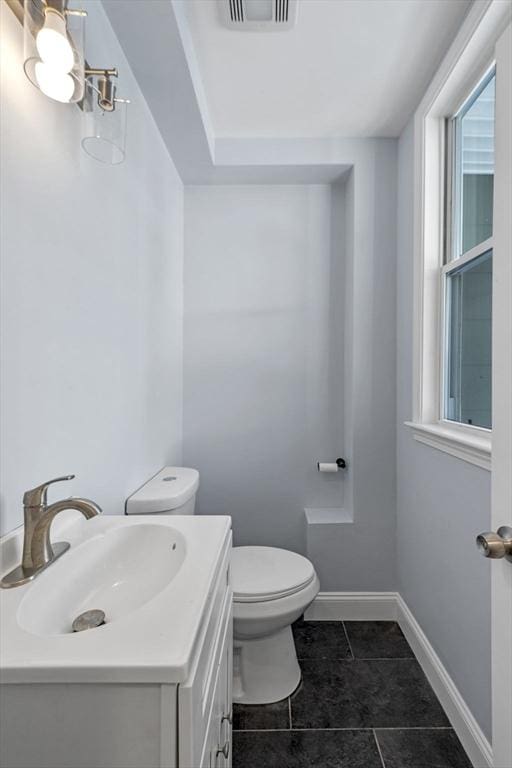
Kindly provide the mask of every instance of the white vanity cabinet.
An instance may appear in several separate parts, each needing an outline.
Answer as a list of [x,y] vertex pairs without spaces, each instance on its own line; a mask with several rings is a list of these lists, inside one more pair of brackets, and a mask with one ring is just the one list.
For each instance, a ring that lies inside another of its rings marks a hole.
[[233,646],[232,594],[230,582],[229,554],[227,550],[225,561],[221,569],[221,577],[210,604],[211,619],[207,624],[202,646],[194,661],[193,669],[187,682],[178,687],[178,768],[225,768],[231,765],[232,678]]
[[[214,574],[203,596],[204,607],[194,635],[190,637],[189,651],[184,663],[187,673],[185,681],[158,680],[161,669],[151,667],[151,644],[159,641],[148,630],[147,643],[148,664],[144,680],[135,681],[121,670],[114,682],[110,674],[103,682],[97,672],[91,681],[47,682],[4,683],[0,688],[0,765],[4,768],[230,768],[232,747],[232,595],[230,577],[231,532],[227,527],[215,561]],[[192,593],[189,600],[200,599]],[[179,622],[179,614],[171,620]]]

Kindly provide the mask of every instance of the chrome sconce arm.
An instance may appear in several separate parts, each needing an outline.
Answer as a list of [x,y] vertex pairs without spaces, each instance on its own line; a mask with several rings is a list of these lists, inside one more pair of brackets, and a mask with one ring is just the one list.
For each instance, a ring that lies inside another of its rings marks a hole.
[[[85,76],[89,81],[92,87],[97,91],[98,105],[103,111],[110,112],[114,111],[116,102],[116,94],[117,88],[111,78],[118,78],[118,72],[117,68],[105,69],[85,67]],[[97,84],[95,87],[92,80],[95,76],[97,80]]]

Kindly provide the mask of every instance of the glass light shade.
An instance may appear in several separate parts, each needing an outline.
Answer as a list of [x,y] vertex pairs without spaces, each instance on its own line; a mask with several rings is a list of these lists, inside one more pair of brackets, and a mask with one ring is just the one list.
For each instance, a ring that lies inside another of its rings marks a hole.
[[63,16],[57,11],[51,8],[47,8],[45,14],[45,21],[43,26],[36,35],[36,47],[41,59],[45,64],[50,66],[65,73],[69,73],[72,69],[74,65],[74,54],[72,45],[67,35],[66,22]]
[[24,0],[24,70],[28,78],[35,86],[52,99],[68,103],[81,101],[84,95],[84,43],[85,29],[84,16],[73,12],[60,11],[41,0]]
[[98,91],[90,79],[87,79],[85,96],[83,104],[82,131],[82,146],[85,152],[99,162],[110,165],[120,164],[125,159],[126,147],[127,115],[129,101],[121,99],[115,99],[115,109],[111,111],[104,111],[98,104]]
[[35,64],[35,75],[40,89],[44,94],[53,99],[65,103],[71,102],[75,87],[74,81],[70,74],[62,72],[45,62],[40,61]]

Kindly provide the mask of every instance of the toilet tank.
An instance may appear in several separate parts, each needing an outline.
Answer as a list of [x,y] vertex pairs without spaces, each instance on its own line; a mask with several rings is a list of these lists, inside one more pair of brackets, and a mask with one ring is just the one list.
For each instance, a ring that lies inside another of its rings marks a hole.
[[164,468],[126,499],[125,506],[125,514],[166,514],[189,515],[194,514],[196,493],[199,485],[199,472],[193,468],[177,467],[164,467]]

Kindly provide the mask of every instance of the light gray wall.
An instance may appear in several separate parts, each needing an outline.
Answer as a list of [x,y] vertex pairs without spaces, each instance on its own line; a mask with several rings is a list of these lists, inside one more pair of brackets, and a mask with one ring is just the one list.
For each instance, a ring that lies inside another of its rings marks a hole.
[[198,468],[202,477],[197,509],[203,513],[233,515],[236,544],[258,543],[305,551],[304,506],[341,506],[344,481],[340,475],[318,475],[315,461],[335,459],[341,451],[342,431],[342,290],[333,279],[340,267],[341,253],[330,248],[330,186],[246,186],[187,187],[185,197],[184,462]]
[[399,142],[398,213],[397,344],[397,555],[398,589],[429,639],[487,737],[491,737],[491,644],[490,621],[490,565],[475,549],[475,535],[490,528],[490,473],[415,441],[403,422],[412,418],[413,232],[413,184],[414,134],[412,120]]
[[[269,544],[307,553],[317,568],[323,590],[386,590],[395,588],[395,449],[396,435],[395,350],[396,140],[371,140],[344,144],[341,161],[353,168],[344,185],[324,186],[231,186],[187,187],[185,209],[184,460],[201,471],[199,512],[232,514],[236,544]],[[309,526],[307,537],[303,507],[342,507],[347,524]],[[332,459],[345,455],[350,467],[341,475],[320,475],[314,470],[317,459]]]
[[104,167],[85,156],[80,147],[80,109],[51,101],[38,92],[23,75],[22,28],[4,2],[0,3],[2,22],[1,112],[2,116],[1,263],[2,400],[1,405],[1,525],[4,532],[22,523],[22,491],[47,479],[67,473],[77,473],[75,482],[56,486],[50,497],[84,494],[93,498],[109,513],[122,513],[124,498],[164,463],[181,461],[182,387],[182,272],[183,186],[100,3],[87,3],[87,55],[93,62],[119,65],[122,95],[131,98],[127,160],[122,166]]
[[359,591],[390,590],[395,589],[395,524],[396,502],[395,482],[396,398],[396,338],[395,315],[396,261],[396,141],[375,140],[359,143],[349,151],[355,165],[345,187],[344,323],[344,448],[349,464],[345,480],[344,511],[350,522],[333,525],[316,525],[308,527],[308,554],[317,568],[323,590]]

